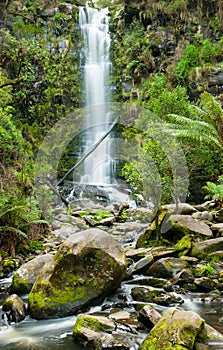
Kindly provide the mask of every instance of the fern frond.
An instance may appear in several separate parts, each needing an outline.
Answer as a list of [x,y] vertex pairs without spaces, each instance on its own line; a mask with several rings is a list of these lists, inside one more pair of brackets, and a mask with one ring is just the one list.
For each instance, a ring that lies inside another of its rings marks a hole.
[[19,229],[11,226],[6,225],[8,226],[6,226],[0,227],[0,231],[1,230],[5,232],[11,232],[19,235],[20,236],[21,236],[26,239],[27,239],[27,237],[26,233]]

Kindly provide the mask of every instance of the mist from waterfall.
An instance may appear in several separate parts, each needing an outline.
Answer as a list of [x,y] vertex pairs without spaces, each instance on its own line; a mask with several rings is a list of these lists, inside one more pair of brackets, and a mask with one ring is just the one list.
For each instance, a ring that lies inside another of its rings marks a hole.
[[[83,43],[82,57],[83,65],[84,84],[83,89],[83,98],[86,109],[86,114],[84,117],[84,127],[85,131],[82,143],[83,153],[86,153],[103,135],[108,130],[110,121],[109,112],[110,91],[109,78],[111,70],[111,64],[109,56],[110,46],[109,23],[109,17],[107,8],[99,10],[90,7],[87,5],[84,7],[80,7],[79,14],[79,22]],[[90,156],[85,159],[83,166],[83,174],[81,177],[81,182],[91,184],[111,184],[111,177],[112,158],[111,153],[111,139],[108,135]]]

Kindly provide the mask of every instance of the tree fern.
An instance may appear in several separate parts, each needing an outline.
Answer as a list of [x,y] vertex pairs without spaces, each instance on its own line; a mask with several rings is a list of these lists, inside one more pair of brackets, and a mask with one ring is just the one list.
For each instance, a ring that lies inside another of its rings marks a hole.
[[212,182],[208,182],[207,181],[206,186],[203,187],[208,193],[205,198],[206,199],[210,199],[210,198],[215,200],[223,202],[223,184],[216,184]]
[[165,133],[183,139],[189,139],[200,143],[204,143],[215,146],[222,150],[223,150],[223,111],[220,104],[209,93],[205,92],[201,95],[200,106],[191,105],[189,109],[189,116],[185,116],[174,114],[169,114],[165,116],[166,122],[155,125],[152,126],[154,133],[154,129],[158,128]]

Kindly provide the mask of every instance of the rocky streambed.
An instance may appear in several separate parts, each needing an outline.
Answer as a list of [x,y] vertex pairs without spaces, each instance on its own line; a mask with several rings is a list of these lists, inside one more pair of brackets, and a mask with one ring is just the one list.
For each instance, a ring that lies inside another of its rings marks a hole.
[[[2,312],[3,320],[1,326],[0,343],[11,350],[18,346],[30,348],[29,338],[33,348],[49,347],[60,344],[61,349],[75,349],[79,348],[102,349],[189,349],[196,350],[223,349],[223,295],[223,264],[222,209],[216,207],[212,201],[196,207],[181,203],[178,209],[171,205],[162,207],[154,213],[150,208],[131,209],[127,204],[115,204],[111,207],[75,208],[67,214],[65,208],[55,208],[55,219],[52,224],[52,231],[45,241],[43,251],[37,252],[37,256],[19,267],[14,273],[12,280],[4,281],[1,288],[3,305]],[[36,324],[41,327],[41,332],[34,331]],[[30,339],[40,339],[36,343]],[[41,333],[45,341],[41,341]],[[62,345],[61,340],[67,345]]]

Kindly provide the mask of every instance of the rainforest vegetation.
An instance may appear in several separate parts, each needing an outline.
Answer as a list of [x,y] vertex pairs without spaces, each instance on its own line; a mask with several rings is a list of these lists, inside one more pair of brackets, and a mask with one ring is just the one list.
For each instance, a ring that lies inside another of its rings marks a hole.
[[[222,2],[218,0],[195,0],[191,1],[173,0],[110,1],[100,0],[90,5],[100,7],[110,6],[110,30],[112,41],[111,57],[113,64],[113,72],[111,82],[114,101],[131,104],[152,111],[162,123],[159,128],[171,138],[176,137],[179,141],[186,157],[190,182],[187,202],[200,203],[207,195],[223,202],[223,108],[223,51]],[[82,73],[80,61],[81,42],[78,21],[78,8],[86,3],[81,0],[71,0],[66,2],[42,0],[7,0],[0,3],[0,194],[0,226],[1,254],[9,254],[13,256],[18,252],[25,253],[33,249],[37,249],[36,242],[47,230],[47,222],[43,216],[34,195],[33,184],[33,177],[35,158],[44,136],[57,121],[82,106]],[[169,162],[158,141],[151,140],[149,123],[144,120],[146,127],[142,129],[132,128],[123,131],[124,137],[137,140],[138,161],[126,163],[122,170],[122,175],[138,192],[143,191],[142,183],[148,175],[144,166],[144,158],[151,157],[157,166],[163,189],[162,203],[168,203],[172,195],[172,177]],[[70,167],[62,162],[59,171],[61,177]]]

